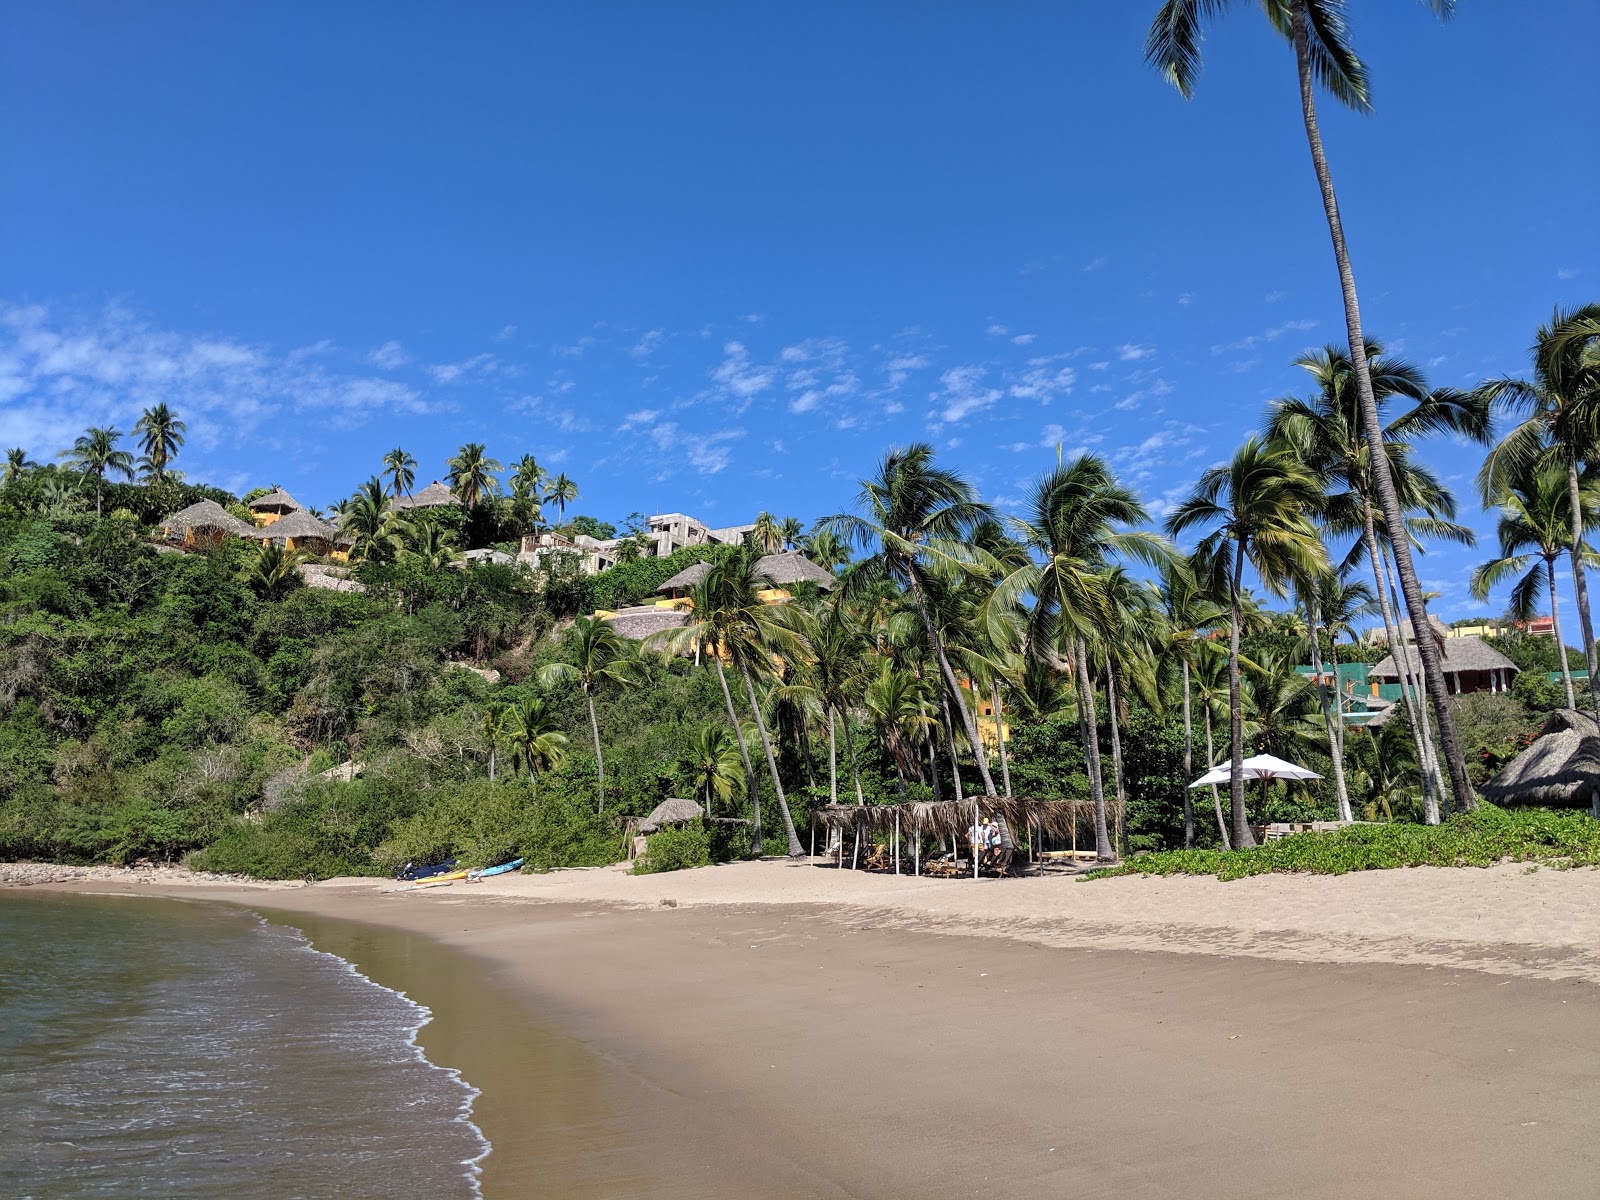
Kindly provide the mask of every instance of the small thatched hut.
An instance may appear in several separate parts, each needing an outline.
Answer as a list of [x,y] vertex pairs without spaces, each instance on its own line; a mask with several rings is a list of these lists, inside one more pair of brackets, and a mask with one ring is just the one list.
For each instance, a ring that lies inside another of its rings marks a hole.
[[448,506],[460,506],[461,502],[443,482],[435,481],[413,495],[393,497],[390,508],[395,511],[432,508]]
[[294,512],[301,511],[303,507],[294,498],[281,488],[275,487],[271,492],[248,502],[247,507],[258,526],[264,527],[273,523]]
[[285,550],[296,550],[321,555],[329,554],[334,550],[340,536],[337,529],[321,521],[302,509],[287,514],[255,533],[263,542],[272,541],[281,542]]
[[1478,789],[1483,798],[1499,805],[1532,805],[1556,807],[1586,807],[1600,817],[1600,733],[1593,716],[1575,709],[1558,709],[1549,714],[1538,737],[1520,754]]
[[830,590],[838,581],[834,575],[812,562],[799,552],[789,551],[763,556],[757,563],[757,570],[770,580],[776,588],[785,589],[797,583],[812,583],[822,590]]
[[165,536],[191,548],[216,545],[230,536],[253,537],[257,531],[247,523],[235,517],[214,501],[204,499],[168,517],[159,524]]
[[712,568],[709,562],[697,562],[691,564],[665,581],[657,588],[657,592],[676,598],[687,595],[706,578]]
[[[1508,691],[1519,669],[1515,664],[1476,635],[1441,638],[1442,666],[1451,693],[1470,693],[1484,691]],[[1399,682],[1401,673],[1391,653],[1370,669],[1368,679],[1385,682]],[[1420,672],[1421,665],[1413,643],[1406,639],[1411,648],[1412,667]]]
[[669,798],[662,802],[638,823],[639,834],[647,835],[658,831],[668,825],[683,824],[703,816],[703,809],[693,801],[679,798]]

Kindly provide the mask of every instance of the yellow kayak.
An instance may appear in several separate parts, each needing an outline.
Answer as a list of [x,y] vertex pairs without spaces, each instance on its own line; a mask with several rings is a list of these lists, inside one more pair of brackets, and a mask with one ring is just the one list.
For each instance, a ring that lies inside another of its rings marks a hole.
[[467,869],[429,877],[413,885],[409,890],[417,890],[440,884],[466,879],[470,873]]

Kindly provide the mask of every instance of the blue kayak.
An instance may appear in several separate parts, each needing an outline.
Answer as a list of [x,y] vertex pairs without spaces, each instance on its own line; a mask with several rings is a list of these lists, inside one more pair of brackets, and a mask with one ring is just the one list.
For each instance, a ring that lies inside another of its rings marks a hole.
[[511,872],[520,868],[524,864],[524,859],[519,858],[510,862],[496,866],[482,869],[469,874],[469,880],[475,880]]
[[449,859],[439,863],[420,865],[408,862],[395,876],[400,880],[413,882],[452,872],[456,869],[456,859]]

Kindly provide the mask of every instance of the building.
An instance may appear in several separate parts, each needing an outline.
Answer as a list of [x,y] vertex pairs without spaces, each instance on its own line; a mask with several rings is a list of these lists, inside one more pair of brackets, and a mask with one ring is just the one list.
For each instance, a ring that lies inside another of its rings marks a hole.
[[754,523],[728,527],[712,528],[692,517],[679,513],[653,515],[647,518],[648,534],[655,547],[653,554],[657,557],[666,557],[680,549],[696,545],[717,544],[737,545],[755,528]]
[[347,557],[346,542],[337,528],[318,519],[305,509],[298,509],[274,519],[271,523],[256,531],[254,535],[262,544],[279,543],[285,551],[295,551],[318,556]]
[[[638,640],[687,624],[694,607],[692,593],[711,571],[711,564],[697,561],[661,584],[656,591],[663,599],[618,610],[600,610],[595,615],[609,623],[623,637]],[[791,588],[801,583],[811,583],[823,590],[831,589],[837,582],[836,577],[797,552],[784,552],[759,558],[757,569],[773,585],[757,591],[758,598],[765,604],[781,604],[793,598]]]
[[282,489],[275,486],[271,491],[264,495],[248,502],[247,506],[253,519],[258,527],[265,527],[294,512],[304,509],[292,496]]
[[[681,549],[702,545],[737,545],[755,528],[754,523],[727,527],[711,527],[684,513],[655,514],[647,518],[641,553],[643,557],[666,557]],[[526,534],[522,539],[518,561],[536,567],[546,556],[560,552],[580,555],[583,573],[593,575],[608,570],[620,561],[619,548],[634,535],[599,540],[581,533],[571,538],[555,533]],[[417,497],[432,491],[432,486]]]
[[171,541],[181,543],[184,548],[194,550],[214,547],[232,536],[252,538],[259,532],[248,523],[232,515],[213,500],[204,499],[164,519],[160,524],[164,536]]
[[1593,816],[1600,817],[1600,736],[1593,715],[1573,709],[1557,709],[1548,715],[1538,737],[1521,753],[1478,789],[1480,796],[1501,806],[1522,804],[1552,807],[1587,808]]
[[516,561],[534,567],[540,566],[546,557],[558,554],[570,554],[578,557],[580,569],[585,575],[597,575],[615,566],[618,560],[617,549],[622,539],[596,539],[584,534],[571,538],[559,534],[545,533],[523,535]]
[[392,497],[390,504],[391,510],[399,512],[415,509],[426,509],[452,506],[461,507],[461,502],[444,483],[434,481],[415,494]]
[[[1507,658],[1488,645],[1482,637],[1468,635],[1441,639],[1439,646],[1447,687],[1452,694],[1467,694],[1485,691],[1495,692],[1508,691],[1519,668]],[[1395,661],[1394,654],[1390,654],[1370,669],[1369,677],[1381,683],[1400,684],[1401,672]],[[1411,639],[1407,638],[1413,670],[1420,674],[1421,663]]]

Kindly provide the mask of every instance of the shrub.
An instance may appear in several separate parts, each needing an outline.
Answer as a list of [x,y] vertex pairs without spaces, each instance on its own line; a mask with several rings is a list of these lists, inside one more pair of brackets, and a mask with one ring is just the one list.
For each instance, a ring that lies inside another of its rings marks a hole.
[[711,836],[703,819],[696,819],[677,826],[669,826],[647,837],[645,854],[638,859],[633,869],[634,874],[658,873],[711,865]]

